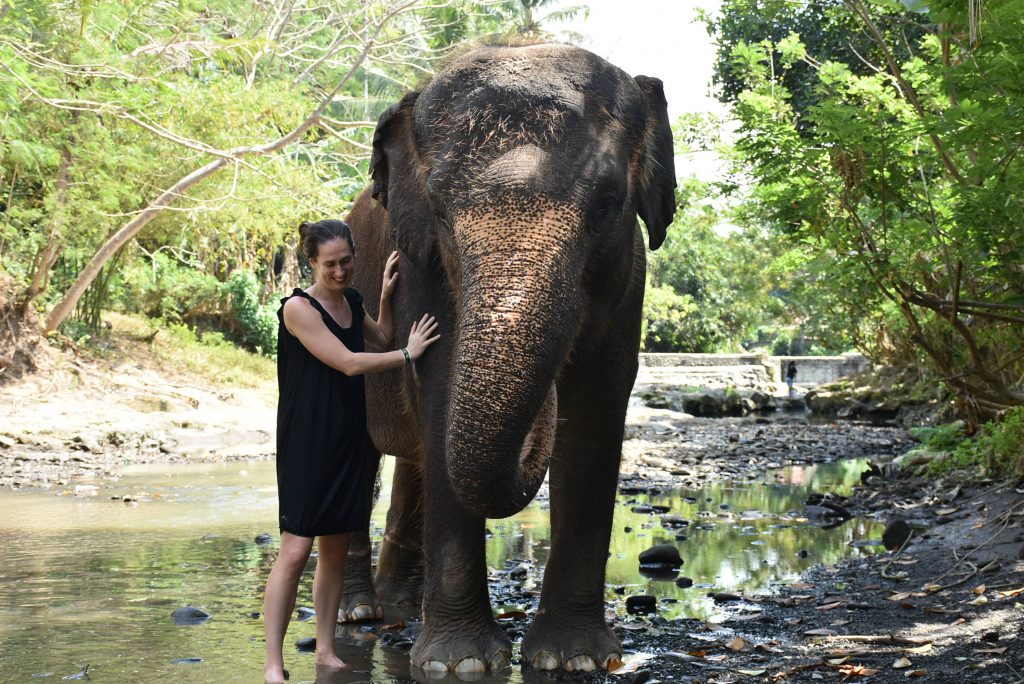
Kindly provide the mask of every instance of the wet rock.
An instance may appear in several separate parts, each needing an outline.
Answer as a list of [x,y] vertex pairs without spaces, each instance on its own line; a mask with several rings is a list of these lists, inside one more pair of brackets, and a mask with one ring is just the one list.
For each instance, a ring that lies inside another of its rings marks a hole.
[[649,505],[639,505],[631,507],[631,512],[638,513],[644,513],[649,514],[654,512],[654,508]]
[[258,545],[266,545],[272,543],[272,536],[267,533],[260,533],[254,538],[254,542]]
[[658,566],[679,568],[683,563],[679,551],[674,545],[668,544],[659,544],[644,551],[639,554],[639,559],[641,566]]
[[316,614],[314,608],[303,606],[296,609],[297,619],[300,621],[308,621],[314,618]]
[[714,593],[708,595],[717,604],[727,603],[741,601],[742,597],[736,594],[724,592]]
[[314,652],[316,649],[316,637],[307,637],[297,640],[295,643],[296,649],[301,652]]
[[203,662],[203,658],[193,657],[188,657],[184,658],[171,659],[170,663],[175,665],[182,664],[198,664]]
[[529,570],[529,566],[524,563],[520,563],[509,571],[509,577],[514,580],[522,580],[527,577]]
[[889,522],[884,531],[882,537],[884,547],[889,550],[894,550],[903,546],[913,535],[913,529],[906,521],[897,518]]
[[692,578],[685,577],[678,577],[675,582],[676,586],[682,588],[687,588],[692,587],[694,583]]
[[200,608],[193,606],[186,606],[175,609],[172,613],[172,618],[175,623],[181,625],[188,625],[199,624],[209,619],[210,615],[205,611]]
[[800,558],[804,559],[809,557],[809,553],[806,549],[801,549],[801,550],[797,552],[797,556]]
[[648,595],[633,595],[626,598],[626,609],[628,613],[633,614],[654,613],[657,609],[657,601],[656,597]]

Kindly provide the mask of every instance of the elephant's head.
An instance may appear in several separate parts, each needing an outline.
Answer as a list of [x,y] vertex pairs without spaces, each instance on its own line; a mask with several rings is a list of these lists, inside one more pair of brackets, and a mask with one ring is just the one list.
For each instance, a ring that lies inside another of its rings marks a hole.
[[518,511],[532,498],[543,479],[554,440],[557,374],[573,353],[589,343],[584,322],[611,312],[635,273],[639,214],[646,224],[651,249],[659,247],[674,213],[674,171],[672,137],[660,80],[630,76],[587,51],[566,46],[538,45],[518,48],[486,48],[465,54],[445,67],[420,93],[411,93],[381,116],[373,143],[373,195],[388,209],[390,228],[408,267],[435,272],[450,293],[456,317],[446,438],[448,475],[464,506],[487,517],[502,517]]

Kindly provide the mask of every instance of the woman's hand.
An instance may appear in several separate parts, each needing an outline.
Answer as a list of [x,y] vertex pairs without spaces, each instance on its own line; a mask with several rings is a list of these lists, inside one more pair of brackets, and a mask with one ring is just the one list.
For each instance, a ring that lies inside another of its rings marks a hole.
[[440,335],[433,335],[438,326],[437,320],[431,315],[425,313],[419,321],[414,322],[411,328],[408,342],[406,347],[413,360],[418,359],[428,347],[440,338]]
[[399,274],[397,270],[397,266],[399,258],[399,251],[393,251],[389,256],[386,262],[382,281],[381,300],[384,301],[389,300],[393,293]]

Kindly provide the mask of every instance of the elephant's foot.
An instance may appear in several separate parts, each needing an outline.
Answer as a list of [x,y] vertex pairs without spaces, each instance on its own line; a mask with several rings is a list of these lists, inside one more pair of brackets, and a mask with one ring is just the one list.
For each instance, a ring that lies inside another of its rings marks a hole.
[[405,546],[391,542],[386,538],[382,545],[374,583],[378,597],[383,604],[418,610],[422,602],[424,575],[424,560],[420,546]]
[[394,582],[382,582],[378,587],[377,593],[381,603],[404,608],[418,610],[422,602],[422,578],[418,579]]
[[383,618],[383,609],[377,596],[372,588],[362,590],[343,593],[339,607],[338,621],[343,623],[358,622]]
[[474,679],[487,672],[497,672],[509,667],[511,662],[511,642],[503,630],[492,620],[481,624],[472,625],[461,623],[457,625],[430,627],[425,626],[417,638],[410,654],[411,664],[425,673],[431,679],[442,677],[448,672],[459,678]]
[[610,628],[602,621],[595,624],[575,623],[570,618],[556,618],[542,613],[536,617],[523,642],[522,651],[523,662],[536,670],[553,670],[561,668],[570,671],[592,671],[609,668],[621,660],[622,650],[621,643]]

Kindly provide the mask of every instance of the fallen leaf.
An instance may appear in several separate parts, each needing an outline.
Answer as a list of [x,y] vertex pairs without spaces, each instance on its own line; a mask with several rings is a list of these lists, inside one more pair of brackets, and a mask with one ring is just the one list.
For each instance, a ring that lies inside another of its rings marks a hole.
[[1009,647],[999,647],[997,648],[993,648],[975,649],[973,653],[984,654],[989,654],[1002,655]]
[[988,598],[982,595],[973,600],[969,602],[968,601],[969,605],[973,605],[977,606],[986,605],[988,602]]
[[833,659],[828,659],[827,661],[830,665],[835,666],[839,666],[849,661],[850,657],[846,655],[845,657]]
[[897,602],[905,600],[911,596],[911,592],[899,592],[887,598],[887,600]]
[[1006,591],[999,591],[998,593],[1001,598],[1012,598],[1024,593],[1024,588],[1015,589]]
[[827,629],[815,629],[804,632],[804,636],[835,636],[836,633],[834,631]]
[[868,668],[861,665],[844,665],[839,668],[839,672],[845,675],[866,676],[870,676],[878,673],[879,669]]
[[922,590],[929,593],[933,593],[942,590],[944,586],[937,584],[928,584],[924,586],[923,585]]
[[512,620],[525,619],[528,617],[526,611],[514,610],[501,613],[495,616],[495,620]]
[[381,629],[384,631],[398,631],[402,630],[406,628],[406,623],[401,620],[397,621],[397,622],[383,626]]
[[737,651],[741,651],[745,650],[748,646],[746,641],[739,637],[737,637],[726,644],[726,647],[732,650]]
[[913,610],[916,609],[916,605],[913,604],[908,602],[903,602],[899,604],[901,608],[909,610]]
[[723,654],[721,655],[709,655],[704,659],[710,662],[721,662],[725,661],[729,656]]
[[731,671],[748,676],[757,677],[765,674],[766,670],[762,669],[758,670],[735,669]]
[[905,648],[904,651],[908,653],[917,654],[923,654],[927,653],[931,651],[933,647],[931,643],[927,643],[920,646],[914,647]]
[[975,595],[983,595],[987,591],[987,587],[984,583],[973,588],[972,591]]
[[941,516],[946,515],[950,515],[959,511],[960,510],[957,506],[952,508],[946,508],[937,510],[936,513]]
[[835,601],[837,602],[829,603],[824,605],[818,606],[814,609],[821,611],[826,611],[835,609],[840,607],[844,605],[844,601]]
[[928,672],[926,669],[915,669],[917,670],[912,670],[905,673],[905,677],[910,678],[914,678],[926,676]]
[[755,650],[764,651],[762,652],[773,654],[777,654],[783,652],[779,649],[775,648],[771,645],[762,643],[755,646]]
[[839,620],[831,621],[830,626],[844,626],[849,624],[853,621],[849,619],[843,619]]
[[911,667],[912,665],[911,661],[905,657],[901,657],[894,662],[892,666],[895,669],[905,669]]

